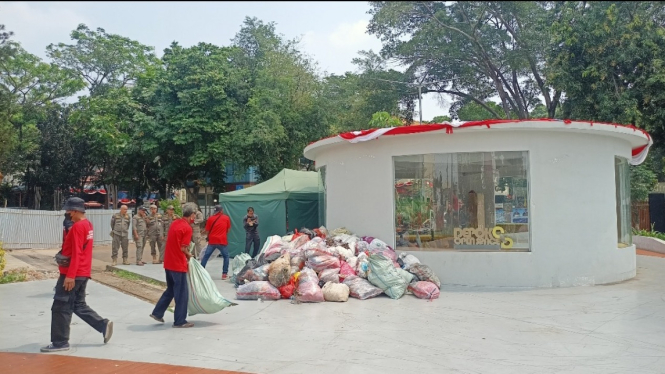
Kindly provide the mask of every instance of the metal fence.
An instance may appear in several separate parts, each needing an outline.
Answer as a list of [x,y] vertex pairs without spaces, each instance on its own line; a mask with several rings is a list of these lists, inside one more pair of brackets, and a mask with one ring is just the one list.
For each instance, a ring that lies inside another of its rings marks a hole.
[[[63,220],[65,211],[47,211],[20,209],[8,209],[0,208],[0,241],[6,249],[25,249],[32,248],[39,249],[60,247],[62,243]],[[94,229],[94,245],[111,245],[110,226],[111,216],[119,210],[88,210],[85,215],[92,224]]]

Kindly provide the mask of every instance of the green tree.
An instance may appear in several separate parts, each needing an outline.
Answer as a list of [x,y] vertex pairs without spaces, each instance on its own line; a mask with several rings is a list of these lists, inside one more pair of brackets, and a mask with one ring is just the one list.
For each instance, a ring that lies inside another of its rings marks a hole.
[[225,163],[232,159],[238,147],[234,142],[234,134],[243,124],[243,108],[247,101],[245,77],[230,62],[237,53],[233,48],[221,48],[204,42],[189,48],[183,48],[175,42],[164,51],[163,66],[153,76],[147,75],[140,79],[136,87],[136,97],[142,107],[147,107],[139,121],[140,129],[134,139],[141,144],[141,152],[153,161],[158,173],[160,179],[177,186],[188,187],[189,199],[195,201],[198,188],[202,182],[208,180],[219,185],[223,182],[223,172]]
[[302,149],[309,143],[327,135],[320,98],[322,89],[321,84],[316,74],[316,64],[300,52],[297,40],[287,40],[277,34],[274,23],[265,23],[255,18],[247,18],[233,41],[239,53],[236,65],[241,74],[247,74],[249,85],[249,97],[243,111],[243,121],[238,124],[234,140],[235,150],[232,158],[242,167],[256,166],[261,179],[267,179],[273,176],[284,167],[299,168],[302,157]]
[[439,115],[441,116],[435,116],[430,123],[438,124],[439,123],[448,123],[452,121],[452,118],[449,116],[443,115]]
[[47,47],[48,56],[57,64],[64,68],[71,69],[77,72],[85,81],[92,96],[102,93],[107,88],[121,88],[132,82],[151,65],[155,63],[155,58],[152,48],[130,39],[116,34],[109,34],[103,29],[99,27],[96,31],[90,30],[85,24],[80,24],[71,34],[71,38],[76,44],[67,44],[63,43],[51,44]]
[[[549,118],[553,117],[561,96],[561,91],[554,89],[544,77],[544,52],[549,46],[549,27],[552,15],[545,2],[518,2],[514,1],[498,2],[370,2],[372,19],[367,31],[383,40],[382,56],[392,58],[406,66],[414,81],[422,82],[425,92],[446,93],[466,102],[474,102],[492,114],[495,118],[510,117],[513,112],[520,118],[528,118],[531,110],[540,102],[538,96],[543,95]],[[485,101],[492,96],[498,96],[503,114],[485,105]]]
[[[30,176],[39,166],[39,154],[40,132],[36,124],[45,117],[46,108],[62,99],[70,96],[82,88],[84,84],[72,71],[55,65],[43,62],[37,57],[24,50],[18,43],[9,41],[0,46],[0,87],[3,111],[0,115],[0,121],[6,132],[1,142],[11,150],[7,152],[0,152],[0,170],[18,175],[25,183],[35,179]],[[28,189],[32,192],[33,185],[27,184]]]
[[84,81],[91,95],[80,97],[72,117],[76,124],[76,135],[79,141],[84,142],[94,157],[89,159],[93,164],[88,166],[98,178],[96,182],[105,187],[115,201],[118,184],[136,180],[136,164],[142,160],[134,152],[136,148],[131,138],[136,130],[135,119],[139,111],[138,103],[132,98],[130,89],[140,75],[149,73],[158,63],[152,48],[123,36],[108,33],[103,29],[92,30],[82,23],[71,34],[72,44],[59,43],[47,46],[47,52],[54,62],[63,68],[73,71]]
[[631,201],[647,201],[649,193],[654,189],[658,182],[655,173],[645,164],[637,166],[632,166],[630,175],[631,179]]
[[665,32],[662,21],[665,7],[661,2],[564,2],[555,8],[558,20],[552,26],[553,45],[548,62],[550,80],[565,92],[564,116],[568,118],[578,118],[621,123],[632,123],[651,131],[657,140],[664,140],[665,100],[665,68],[662,57],[665,52]]
[[[492,112],[499,114],[499,118],[505,118],[500,106],[494,102],[490,101],[485,102],[482,106],[472,101],[467,103],[459,102],[451,106],[450,112],[451,116],[462,121],[474,121],[497,118]],[[485,108],[491,109],[489,111]]]
[[330,75],[323,78],[323,93],[320,106],[324,109],[330,134],[338,134],[342,132],[362,129],[366,128],[374,113],[381,112],[386,112],[393,116],[403,119],[406,124],[413,123],[414,101],[417,97],[417,89],[407,83],[409,82],[408,74],[391,69],[387,69],[387,61],[378,55],[370,51],[361,51],[359,57],[352,60],[360,72],[356,74],[348,72],[343,75]]
[[371,121],[369,121],[368,126],[371,128],[379,128],[394,127],[401,126],[402,124],[401,120],[392,116],[386,112],[377,112],[373,114]]

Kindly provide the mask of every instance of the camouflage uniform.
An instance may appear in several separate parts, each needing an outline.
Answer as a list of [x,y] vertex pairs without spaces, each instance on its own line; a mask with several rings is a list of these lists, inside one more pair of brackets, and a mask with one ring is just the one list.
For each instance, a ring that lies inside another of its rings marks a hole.
[[128,256],[128,236],[131,218],[127,212],[124,216],[120,213],[116,213],[111,217],[112,239],[112,258],[114,266],[116,264],[119,248],[122,247],[122,252],[123,264],[129,264],[127,260]]
[[157,252],[160,251],[161,253],[162,244],[163,230],[162,219],[162,215],[158,213],[153,214],[151,213],[146,217],[148,218],[147,237],[151,250],[151,254],[153,258],[153,264],[159,263],[158,258]]
[[199,258],[203,253],[201,243],[201,224],[204,220],[203,213],[199,210],[196,211],[196,217],[191,226],[193,230],[192,237],[192,241],[194,244],[194,252],[193,254],[195,258]]
[[133,217],[133,229],[135,236],[134,236],[136,247],[136,258],[137,264],[141,264],[143,251],[146,243],[147,235],[147,217],[141,217],[137,215]]

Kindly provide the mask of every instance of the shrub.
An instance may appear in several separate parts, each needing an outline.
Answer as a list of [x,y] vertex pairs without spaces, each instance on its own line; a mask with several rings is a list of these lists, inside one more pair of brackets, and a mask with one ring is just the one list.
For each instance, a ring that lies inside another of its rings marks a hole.
[[2,242],[0,242],[0,275],[2,275],[6,264],[5,256],[5,252],[3,248]]

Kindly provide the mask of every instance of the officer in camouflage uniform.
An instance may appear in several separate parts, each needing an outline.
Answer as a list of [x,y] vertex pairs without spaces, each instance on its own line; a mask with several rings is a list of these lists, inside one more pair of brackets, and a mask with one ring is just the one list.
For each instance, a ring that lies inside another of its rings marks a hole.
[[128,209],[126,205],[122,205],[119,213],[114,214],[111,219],[112,251],[112,264],[114,267],[117,263],[117,259],[119,247],[122,247],[123,265],[129,265],[128,258],[128,236],[131,218],[127,211]]
[[200,259],[203,254],[201,243],[201,223],[204,222],[204,218],[203,214],[197,204],[196,219],[190,224],[193,230],[192,237],[192,241],[194,244],[194,250],[193,254],[195,258]]
[[133,233],[134,241],[136,245],[136,263],[138,266],[142,266],[145,264],[142,260],[142,256],[144,248],[146,243],[147,235],[148,220],[147,215],[147,209],[142,206],[139,209],[137,216],[134,216],[132,225],[133,229]]
[[180,218],[178,215],[174,214],[174,205],[169,205],[166,211],[166,215],[164,215],[162,219],[163,233],[162,240],[162,244],[160,248],[160,256],[159,261],[163,263],[164,257],[164,253],[166,241],[169,229],[173,221]]
[[161,254],[162,242],[163,235],[162,215],[157,212],[158,207],[154,204],[150,206],[150,213],[148,216],[148,241],[150,245],[152,258],[153,258],[153,264],[160,264],[158,256],[158,250]]

